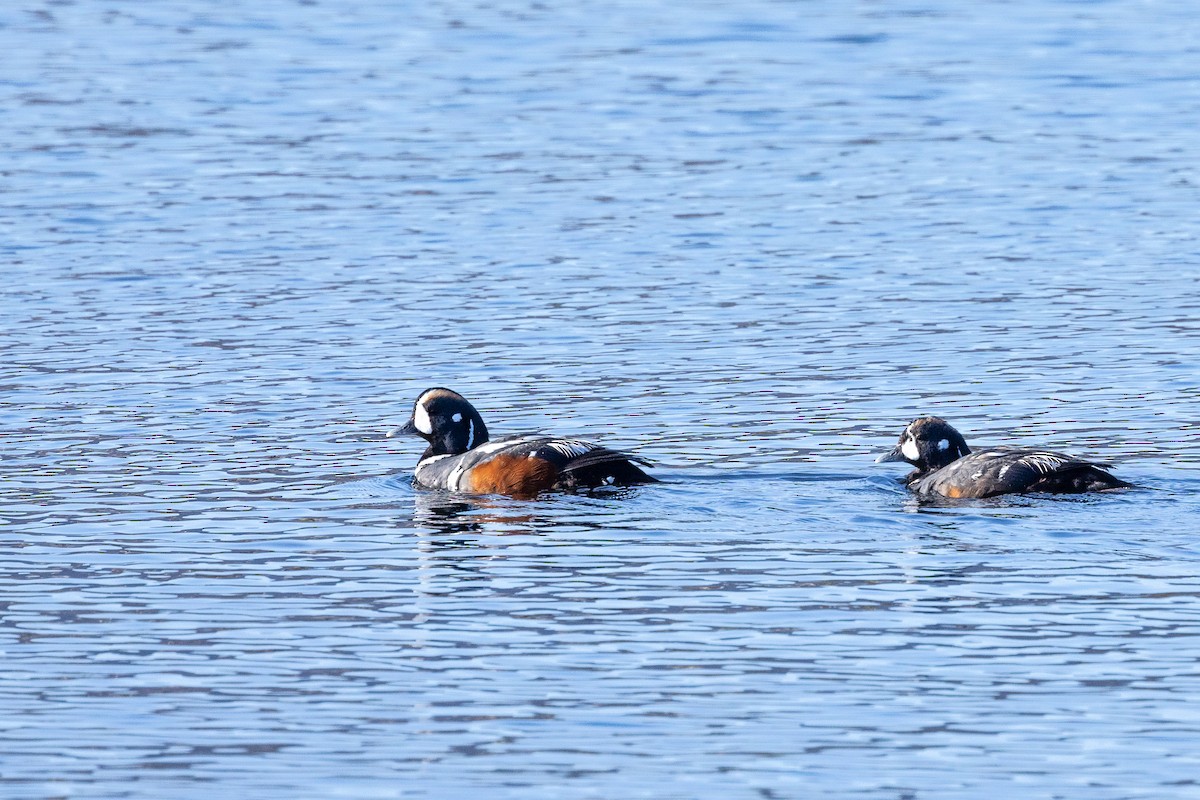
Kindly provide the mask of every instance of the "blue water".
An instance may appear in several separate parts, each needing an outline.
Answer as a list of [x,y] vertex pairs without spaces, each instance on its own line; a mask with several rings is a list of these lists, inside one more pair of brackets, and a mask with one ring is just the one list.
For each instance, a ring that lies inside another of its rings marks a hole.
[[[252,798],[1200,798],[1200,544],[1200,215],[1196,9],[1187,2],[582,2],[576,3],[128,2],[14,2],[0,9],[0,431],[0,794],[7,797]],[[383,437],[428,386],[448,385],[475,401],[495,435],[540,429],[597,440],[651,457],[664,483],[604,497],[558,496],[532,502],[415,492],[407,481],[421,444]],[[1105,459],[1140,490],[1082,498],[1023,497],[923,508],[897,486],[898,466],[872,464],[916,413],[944,414],[975,444],[1038,444]]]

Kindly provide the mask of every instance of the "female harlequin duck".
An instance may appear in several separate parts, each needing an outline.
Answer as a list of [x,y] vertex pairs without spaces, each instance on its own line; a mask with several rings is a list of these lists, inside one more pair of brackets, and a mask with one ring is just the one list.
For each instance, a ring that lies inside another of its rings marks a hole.
[[909,424],[893,450],[877,459],[877,463],[903,461],[918,468],[903,479],[908,487],[919,494],[940,495],[951,498],[980,498],[1009,493],[1034,492],[1074,493],[1131,487],[1101,468],[1108,464],[1097,464],[1056,452],[1019,448],[997,448],[976,452],[970,450],[961,434],[943,419],[936,417],[921,417]]
[[536,434],[509,436],[491,441],[479,412],[458,393],[442,388],[431,388],[422,393],[415,402],[412,417],[397,433],[419,435],[429,443],[416,466],[414,480],[419,486],[476,494],[501,494],[528,499],[545,490],[571,490],[611,485],[623,486],[658,481],[638,468],[637,464],[649,465],[648,461],[587,442]]

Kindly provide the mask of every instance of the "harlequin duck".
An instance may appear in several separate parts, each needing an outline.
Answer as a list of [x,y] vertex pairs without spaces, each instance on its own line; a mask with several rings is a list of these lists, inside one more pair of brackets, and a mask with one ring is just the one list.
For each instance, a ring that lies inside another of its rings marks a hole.
[[1110,465],[1094,463],[1057,452],[1022,448],[996,448],[972,452],[959,432],[940,417],[921,417],[909,424],[892,451],[877,458],[876,463],[902,461],[915,465],[917,469],[903,479],[910,489],[920,494],[945,496],[951,498],[980,498],[1009,493],[1035,492],[1076,493],[1132,487],[1101,469]]
[[624,486],[658,481],[635,465],[649,465],[648,461],[588,442],[539,434],[517,435],[490,440],[487,428],[477,410],[460,394],[444,388],[432,388],[423,392],[415,402],[412,416],[403,427],[389,434],[416,434],[430,443],[416,464],[414,482],[423,487],[477,494],[501,494],[528,499],[545,490],[572,490],[610,485]]

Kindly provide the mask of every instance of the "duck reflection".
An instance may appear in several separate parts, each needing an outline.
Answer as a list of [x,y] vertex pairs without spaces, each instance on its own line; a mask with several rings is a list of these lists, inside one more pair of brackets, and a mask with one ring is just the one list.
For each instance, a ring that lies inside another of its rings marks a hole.
[[418,491],[414,496],[413,521],[414,525],[442,534],[490,533],[500,535],[527,534],[536,533],[538,517],[529,511],[528,504],[518,504],[503,498],[482,497],[466,499],[460,496],[449,496],[443,493]]
[[438,535],[488,534],[501,536],[522,535],[542,535],[565,524],[572,526],[598,530],[606,528],[610,519],[619,513],[613,503],[635,494],[637,488],[611,488],[579,493],[548,496],[534,503],[501,496],[467,496],[436,491],[417,490],[413,496],[412,525]]

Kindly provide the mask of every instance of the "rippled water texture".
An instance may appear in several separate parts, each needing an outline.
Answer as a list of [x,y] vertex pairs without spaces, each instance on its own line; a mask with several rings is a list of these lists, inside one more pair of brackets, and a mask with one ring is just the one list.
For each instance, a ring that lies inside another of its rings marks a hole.
[[[151,2],[12,2],[0,8],[1,503],[0,794],[14,797],[261,798],[1151,798],[1200,796],[1197,370],[1200,297],[1195,5],[1183,2],[579,2],[575,3]],[[667,482],[611,496],[473,500],[416,492],[407,483],[420,443],[383,438],[428,385],[449,385],[475,400],[495,435],[539,428],[637,450]],[[944,414],[976,444],[1043,444],[1109,461],[1140,490],[1083,498],[1030,497],[921,508],[896,484],[897,466],[873,464],[914,414]]]

